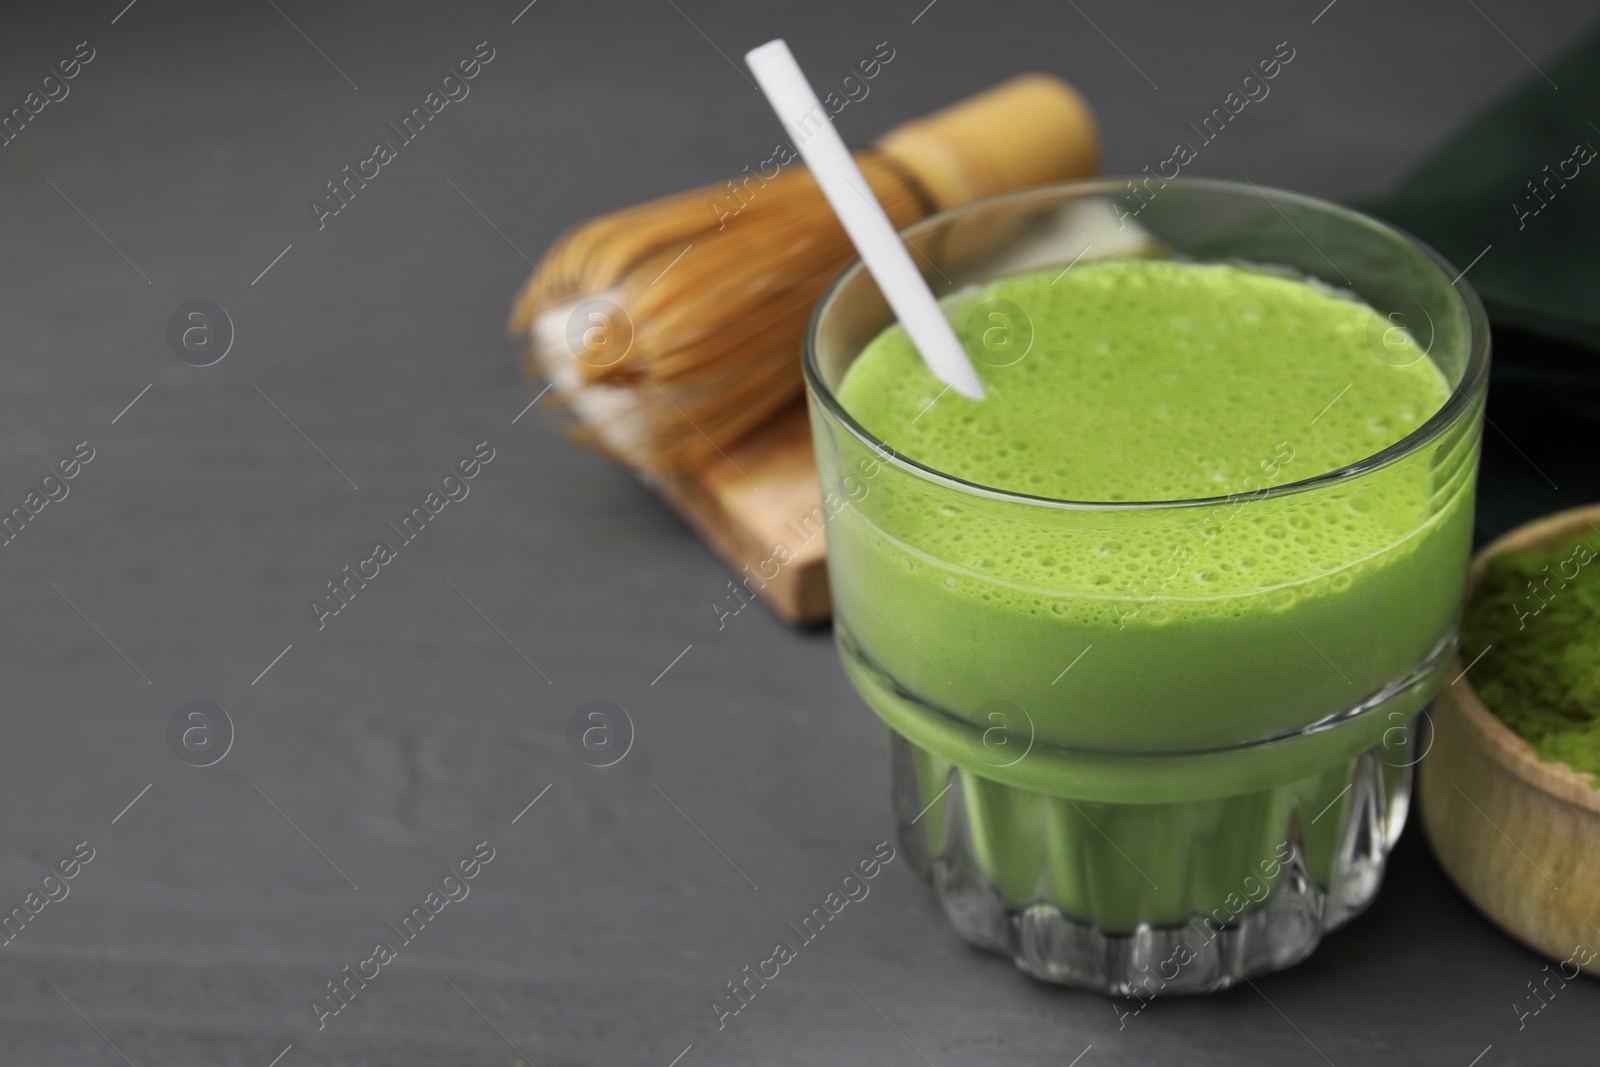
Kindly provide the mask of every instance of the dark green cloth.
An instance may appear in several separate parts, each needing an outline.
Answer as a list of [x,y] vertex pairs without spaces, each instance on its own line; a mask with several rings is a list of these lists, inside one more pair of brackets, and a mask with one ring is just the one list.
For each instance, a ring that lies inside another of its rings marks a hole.
[[1480,480],[1477,531],[1480,541],[1549,511],[1600,500],[1600,299],[1600,29],[1596,29],[1555,64],[1545,67],[1475,118],[1387,196],[1358,206],[1415,234],[1453,261],[1485,301],[1493,327],[1494,350]]

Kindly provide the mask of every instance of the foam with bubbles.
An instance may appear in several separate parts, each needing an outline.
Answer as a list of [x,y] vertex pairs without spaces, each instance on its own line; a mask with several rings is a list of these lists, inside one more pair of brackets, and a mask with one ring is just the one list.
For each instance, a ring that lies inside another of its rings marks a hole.
[[[1036,496],[1082,501],[1176,500],[1245,494],[1345,467],[1400,440],[1438,411],[1450,392],[1440,372],[1407,335],[1361,301],[1278,274],[1233,266],[1127,259],[1017,276],[946,302],[946,309],[985,382],[986,400],[971,402],[933,378],[898,325],[869,343],[840,385],[840,400],[862,425],[897,451],[926,465],[981,485]],[[899,562],[958,595],[1009,601],[1017,611],[1048,616],[1137,612],[1141,621],[1158,623],[1171,612],[1225,616],[1337,592],[1418,545],[1471,485],[1466,475],[1437,486],[1426,463],[1401,463],[1335,488],[1259,501],[1242,496],[1218,505],[1093,519],[1051,511],[1025,523],[984,504],[929,507],[929,496],[888,487],[844,521]]]

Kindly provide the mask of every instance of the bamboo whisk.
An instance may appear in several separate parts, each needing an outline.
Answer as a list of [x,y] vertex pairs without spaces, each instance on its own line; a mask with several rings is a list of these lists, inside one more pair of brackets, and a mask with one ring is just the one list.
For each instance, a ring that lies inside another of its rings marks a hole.
[[[750,174],[733,183],[690,190],[582,223],[554,243],[515,301],[512,335],[528,338],[529,371],[550,380],[553,393],[572,410],[579,437],[643,473],[672,474],[699,468],[796,401],[803,390],[798,357],[805,323],[822,290],[856,255],[809,172],[797,164],[770,178]],[[1018,77],[921,120],[898,127],[856,156],[864,174],[896,228],[979,197],[1094,173],[1098,162],[1098,136],[1089,108],[1070,86],[1047,75]]]

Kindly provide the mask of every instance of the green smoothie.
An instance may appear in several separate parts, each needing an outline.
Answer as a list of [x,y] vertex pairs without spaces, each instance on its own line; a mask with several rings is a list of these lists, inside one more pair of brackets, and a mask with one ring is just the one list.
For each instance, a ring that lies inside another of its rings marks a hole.
[[[888,328],[860,353],[837,390],[840,403],[865,430],[903,458],[1000,495],[891,472],[866,482],[863,498],[833,516],[828,535],[840,641],[851,677],[890,728],[911,742],[930,799],[953,772],[962,779],[971,852],[1013,907],[1043,900],[1109,931],[1243,910],[1282,875],[1286,847],[1318,878],[1339,850],[1354,764],[1430,698],[1457,615],[1469,545],[1476,428],[1335,485],[1263,496],[1260,491],[1346,468],[1394,444],[1436,414],[1450,392],[1442,374],[1408,334],[1353,297],[1271,269],[1130,258],[1010,277],[945,303],[988,391],[984,401],[967,400],[932,377],[899,326]],[[1391,703],[1336,729],[1303,730],[1383,694]],[[1371,773],[1379,790],[1404,772],[1404,755]],[[946,831],[936,810],[919,827],[934,841]],[[1193,501],[1180,507],[1136,507],[1137,502]]]

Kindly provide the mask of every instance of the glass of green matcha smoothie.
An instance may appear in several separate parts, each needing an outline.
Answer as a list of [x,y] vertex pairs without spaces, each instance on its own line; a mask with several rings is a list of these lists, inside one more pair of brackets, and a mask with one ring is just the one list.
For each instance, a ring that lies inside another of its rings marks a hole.
[[848,676],[889,729],[895,811],[903,844],[961,935],[1039,978],[1137,998],[1211,990],[1295,963],[1371,901],[1406,814],[1421,713],[1454,654],[1468,555],[1489,341],[1481,304],[1445,261],[1407,236],[1350,210],[1302,196],[1217,180],[1072,182],[973,204],[914,226],[906,236],[985,383],[983,401],[966,400],[927,371],[866,271],[850,267],[819,303],[806,339],[804,365],[823,492],[837,641]]

